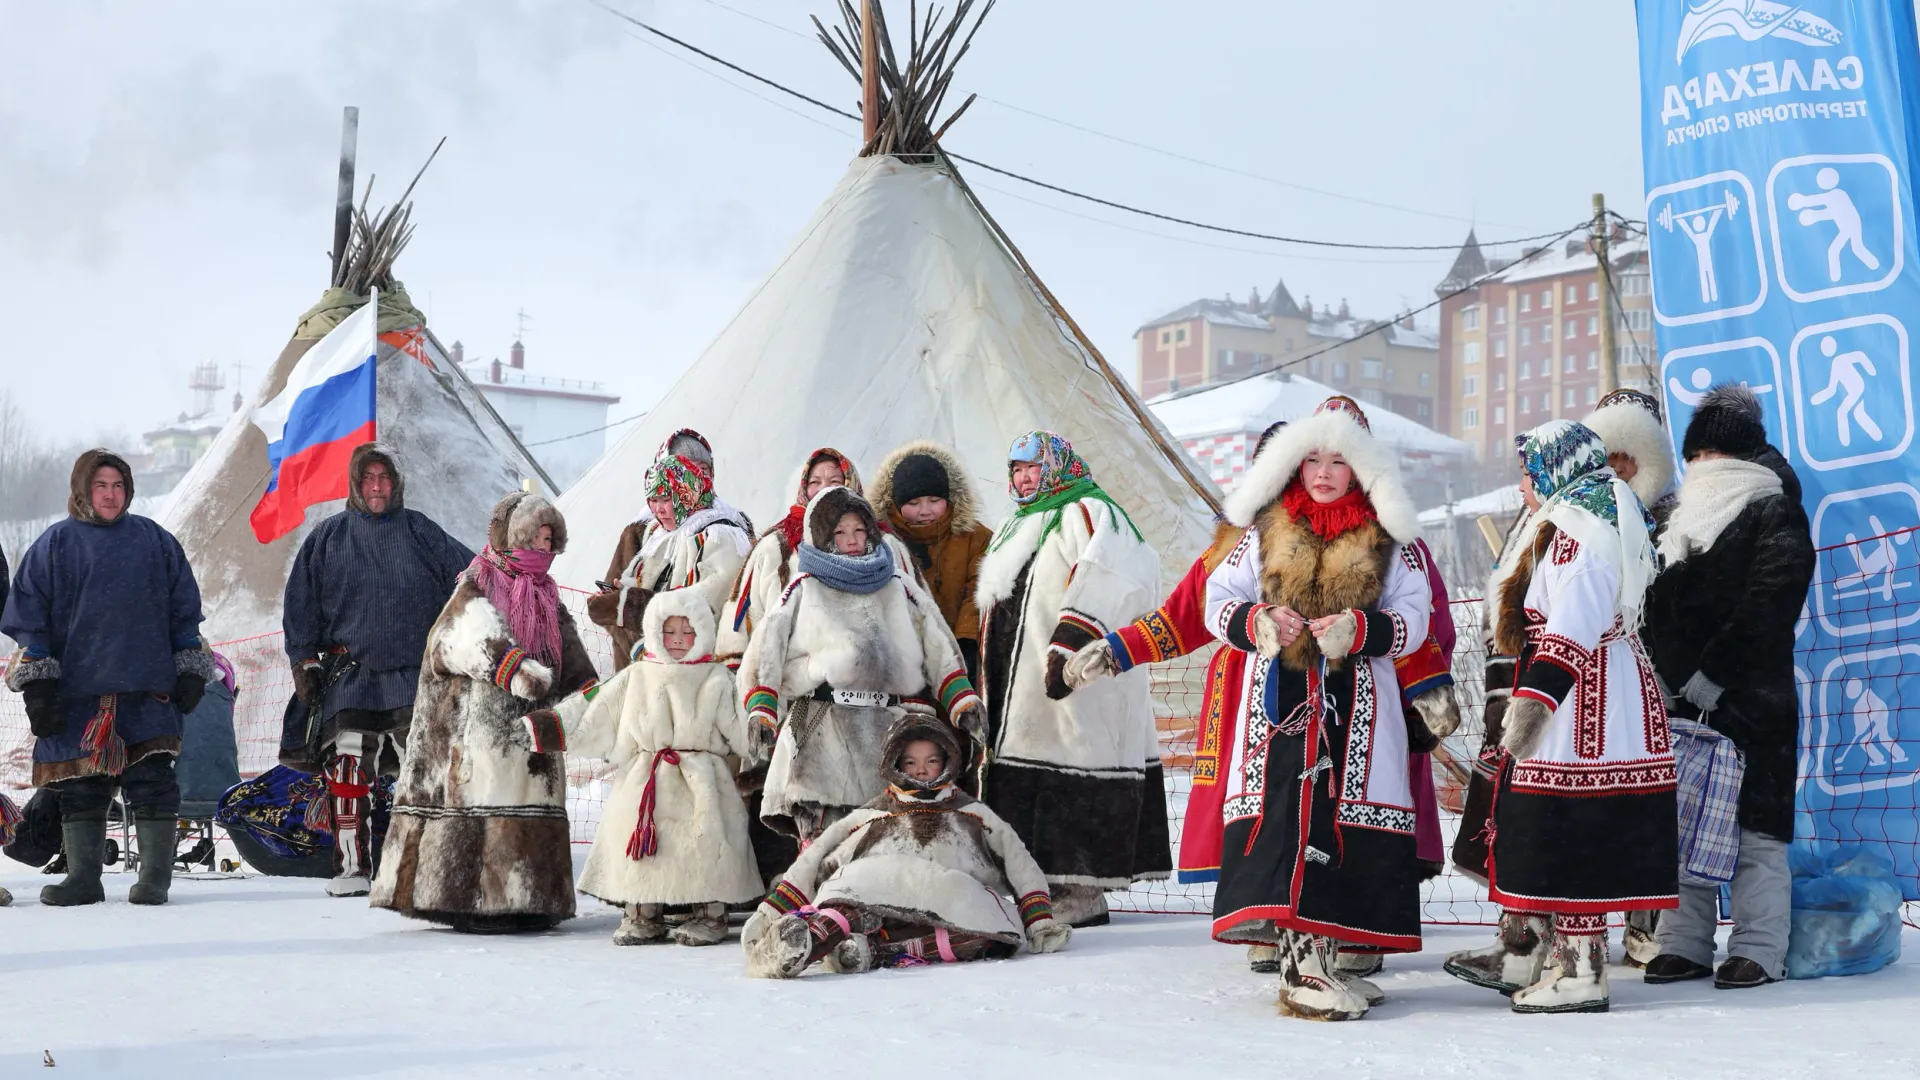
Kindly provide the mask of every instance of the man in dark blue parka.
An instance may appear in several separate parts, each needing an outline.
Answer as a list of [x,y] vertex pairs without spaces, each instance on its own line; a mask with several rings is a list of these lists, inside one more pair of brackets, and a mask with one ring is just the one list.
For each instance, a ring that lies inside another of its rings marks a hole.
[[67,518],[47,528],[24,553],[0,621],[0,630],[20,645],[7,674],[7,685],[22,694],[35,740],[33,784],[58,793],[69,876],[42,890],[42,904],[67,907],[103,901],[101,875],[108,808],[117,785],[128,804],[144,854],[129,900],[137,904],[165,904],[171,879],[180,794],[173,768],[183,735],[183,715],[197,706],[214,666],[199,637],[201,599],[195,576],[179,542],[155,521],[126,511],[134,495],[133,474],[124,459],[102,448],[82,453],[73,468]]

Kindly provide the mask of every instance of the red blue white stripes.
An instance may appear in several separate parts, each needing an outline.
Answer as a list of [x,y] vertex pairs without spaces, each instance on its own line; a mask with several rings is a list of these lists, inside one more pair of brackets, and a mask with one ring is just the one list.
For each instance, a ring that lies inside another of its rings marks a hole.
[[348,496],[348,465],[354,448],[376,437],[377,297],[376,293],[303,355],[292,370],[282,391],[253,412],[252,421],[267,437],[270,471],[267,489],[249,517],[256,539],[265,544],[293,531],[303,523],[308,506]]

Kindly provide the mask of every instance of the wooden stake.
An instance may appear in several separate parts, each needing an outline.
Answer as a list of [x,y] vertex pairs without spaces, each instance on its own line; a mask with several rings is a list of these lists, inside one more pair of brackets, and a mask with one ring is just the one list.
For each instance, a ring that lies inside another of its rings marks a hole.
[[332,262],[330,282],[337,286],[346,259],[351,231],[357,139],[358,107],[348,106],[344,108],[343,125],[332,247],[331,252]]
[[861,25],[861,72],[863,87],[862,109],[863,127],[863,145],[871,145],[877,133],[880,120],[880,95],[878,49],[878,25],[873,7],[878,0],[863,0],[863,13]]
[[1596,193],[1592,196],[1593,216],[1593,244],[1597,265],[1600,336],[1599,395],[1603,397],[1619,387],[1612,290],[1610,274],[1608,234],[1610,226],[1607,217],[1604,195]]

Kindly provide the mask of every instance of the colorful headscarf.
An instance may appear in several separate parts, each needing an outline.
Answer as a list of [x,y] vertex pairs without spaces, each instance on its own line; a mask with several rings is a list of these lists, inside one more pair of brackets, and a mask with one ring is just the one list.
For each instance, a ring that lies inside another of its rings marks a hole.
[[1645,592],[1656,571],[1650,537],[1654,522],[1630,487],[1608,468],[1606,444],[1595,432],[1579,423],[1558,418],[1536,428],[1518,440],[1521,463],[1542,506],[1533,515],[1535,522],[1550,521],[1613,564],[1620,582],[1618,608],[1628,630],[1638,630]]
[[1662,419],[1662,412],[1659,400],[1644,392],[1629,388],[1621,388],[1610,392],[1600,398],[1596,406],[1596,410],[1618,404],[1631,404],[1646,410],[1657,420]]
[[[1139,530],[1130,517],[1094,480],[1090,469],[1064,437],[1048,431],[1033,431],[1016,438],[1009,452],[1009,493],[1016,505],[1015,513],[1002,527],[989,548],[998,548],[1012,534],[1023,519],[1034,514],[1046,514],[1047,519],[1039,537],[1041,541],[1060,527],[1060,510],[1070,504],[1087,498],[1106,503],[1119,521],[1125,522],[1137,538],[1142,538]],[[1015,464],[1041,464],[1040,482],[1033,495],[1022,497],[1012,483],[1012,474]]]
[[805,513],[810,501],[806,492],[809,474],[818,464],[832,462],[842,471],[845,485],[860,494],[856,471],[850,459],[832,447],[821,447],[808,456],[802,470],[792,506],[779,525],[789,551],[796,551],[805,540]]
[[1312,415],[1335,413],[1349,415],[1364,431],[1371,432],[1370,423],[1358,402],[1344,395],[1332,395],[1315,408]]
[[644,483],[647,499],[670,499],[674,508],[676,525],[685,522],[691,515],[714,505],[715,497],[711,475],[700,464],[687,457],[667,456],[656,460],[646,473]]

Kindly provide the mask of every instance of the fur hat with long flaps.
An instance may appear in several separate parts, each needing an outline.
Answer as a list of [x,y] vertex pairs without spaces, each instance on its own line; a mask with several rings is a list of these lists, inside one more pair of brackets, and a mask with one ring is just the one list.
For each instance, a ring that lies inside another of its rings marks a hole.
[[552,526],[552,549],[555,554],[563,553],[567,545],[567,532],[564,518],[559,510],[543,496],[522,492],[512,492],[500,500],[492,511],[488,527],[488,544],[497,552],[503,553],[530,548],[534,542],[542,525]]
[[921,456],[932,459],[946,474],[948,487],[949,527],[952,532],[961,533],[971,530],[978,522],[978,506],[974,488],[954,452],[946,446],[930,441],[921,440],[908,443],[896,449],[884,459],[875,473],[868,499],[878,516],[884,521],[900,508],[894,503],[895,474],[903,462],[912,457]]
[[861,519],[868,533],[868,552],[878,548],[882,542],[877,519],[873,507],[861,496],[846,486],[824,489],[814,497],[807,509],[807,540],[817,549],[828,552],[835,551],[834,533],[843,516],[851,512]]
[[[879,765],[881,778],[890,785],[907,792],[930,792],[955,782],[967,764],[959,739],[952,727],[934,717],[909,712],[893,724],[887,733]],[[944,769],[933,781],[924,782],[908,777],[900,767],[900,760],[909,744],[922,740],[929,741],[939,748],[944,758]]]
[[1362,412],[1350,399],[1335,397],[1320,405],[1310,417],[1292,423],[1274,434],[1223,507],[1227,521],[1242,528],[1250,527],[1261,510],[1279,498],[1307,455],[1313,451],[1338,452],[1353,469],[1354,477],[1370,501],[1382,528],[1397,542],[1407,543],[1419,535],[1418,515],[1401,477],[1398,462],[1391,448],[1371,434]]
[[1649,395],[1628,388],[1609,393],[1582,423],[1601,438],[1609,454],[1623,454],[1633,459],[1638,471],[1627,484],[1645,506],[1651,507],[1665,495],[1672,485],[1677,469],[1673,446],[1661,420],[1658,402]]

